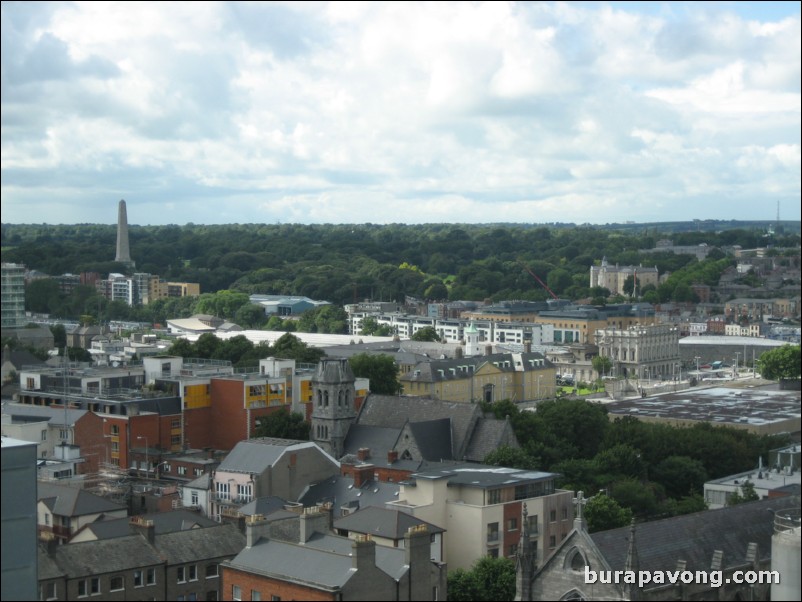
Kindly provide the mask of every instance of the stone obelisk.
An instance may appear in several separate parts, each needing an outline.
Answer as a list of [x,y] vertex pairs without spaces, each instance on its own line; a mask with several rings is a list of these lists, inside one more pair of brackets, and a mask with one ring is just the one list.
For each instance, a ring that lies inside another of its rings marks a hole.
[[118,220],[117,235],[116,254],[115,261],[131,266],[135,265],[130,256],[126,203],[124,200],[120,200],[118,207]]

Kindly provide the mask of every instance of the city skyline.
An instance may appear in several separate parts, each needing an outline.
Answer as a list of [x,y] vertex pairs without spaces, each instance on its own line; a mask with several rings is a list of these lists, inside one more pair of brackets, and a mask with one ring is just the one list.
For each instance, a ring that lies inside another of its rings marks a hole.
[[532,222],[592,223],[682,221],[697,219],[775,220],[800,220],[800,44],[799,2],[539,3],[144,3],[2,3],[2,223],[114,223],[114,204],[125,198],[132,224]]

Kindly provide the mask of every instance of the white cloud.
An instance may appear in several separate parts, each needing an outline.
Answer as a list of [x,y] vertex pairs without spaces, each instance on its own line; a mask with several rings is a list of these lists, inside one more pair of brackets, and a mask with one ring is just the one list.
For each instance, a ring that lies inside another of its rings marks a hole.
[[[298,221],[615,221],[678,211],[696,217],[702,198],[751,198],[739,210],[744,217],[755,217],[768,191],[798,206],[800,158],[800,14],[764,19],[720,11],[715,5],[653,5],[654,10],[581,3],[77,3],[65,4],[3,4],[2,147],[2,221],[33,221],[32,213],[63,221],[102,220],[95,206],[108,194],[110,222],[117,199],[127,198],[132,223],[159,220],[196,222],[265,220]],[[145,206],[171,203],[173,208],[136,218],[137,199]],[[35,208],[46,187],[59,202],[42,212]],[[733,201],[720,211],[733,216]]]

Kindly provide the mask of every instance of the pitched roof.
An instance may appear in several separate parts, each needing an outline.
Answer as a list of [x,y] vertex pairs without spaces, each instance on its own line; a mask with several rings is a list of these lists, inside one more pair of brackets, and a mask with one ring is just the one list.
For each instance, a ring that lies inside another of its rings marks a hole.
[[397,509],[388,509],[374,506],[368,507],[334,521],[335,528],[354,532],[368,534],[389,539],[402,539],[407,531],[412,527],[420,525],[426,525],[430,533],[440,533],[446,531],[433,524],[429,523]]
[[330,502],[335,506],[333,510],[335,516],[339,515],[341,507],[347,507],[353,510],[370,506],[382,506],[388,502],[397,500],[401,486],[397,483],[370,480],[360,488],[354,487],[353,477],[337,475],[309,487],[305,493],[297,500],[305,506],[310,506]]
[[[667,570],[675,567],[679,558],[686,561],[688,570],[709,570],[714,551],[723,551],[724,567],[745,563],[748,543],[757,543],[760,557],[766,558],[771,556],[771,539],[774,527],[774,512],[783,508],[794,507],[799,510],[799,498],[774,498],[718,509],[699,512],[636,525],[635,537],[640,569],[645,570]],[[617,529],[594,533],[590,536],[610,565],[612,570],[624,570],[629,536],[629,526]]]
[[239,508],[239,512],[244,515],[258,515],[267,516],[277,511],[284,510],[287,505],[287,501],[277,496],[268,496],[258,498],[247,504]]
[[43,501],[53,514],[71,517],[115,511],[126,510],[124,505],[117,504],[78,488],[41,482],[37,482],[38,488],[37,501]]
[[162,534],[156,534],[154,546],[169,564],[176,564],[194,562],[202,560],[233,556],[242,550],[246,542],[245,537],[233,523],[215,525],[201,529],[194,529]]
[[[100,573],[108,573],[124,571],[139,567],[160,565],[163,561],[159,554],[141,535],[136,534],[118,538],[61,545],[55,549],[53,559],[58,568],[73,579],[85,576],[94,576]],[[40,549],[40,557],[47,554]]]
[[[320,589],[335,590],[343,587],[357,572],[353,564],[353,542],[347,538],[316,533],[304,545],[262,538],[256,545],[242,550],[230,563],[235,568],[249,570],[280,579],[304,583]],[[382,546],[376,546],[376,567],[395,579],[400,579],[409,569],[404,550]]]
[[455,459],[453,457],[451,434],[451,420],[448,418],[441,419],[409,423],[409,428],[414,437],[423,459],[432,461],[449,460]]
[[[173,510],[175,511],[162,512],[143,515],[144,519],[153,521],[156,535],[196,528],[204,528],[218,525],[218,523],[197,513],[184,510]],[[97,539],[108,539],[127,536],[131,534],[130,519],[125,518],[97,521],[86,526],[87,530],[91,531]]]
[[498,448],[503,445],[510,445],[509,441],[514,441],[517,448],[517,439],[514,434],[511,424],[506,420],[490,419],[483,417],[478,421],[465,454],[465,459],[475,462],[482,462],[487,455]]
[[306,441],[292,440],[273,438],[258,438],[239,442],[218,467],[217,472],[263,473],[268,467],[273,466],[278,459],[289,449],[300,449],[308,447],[316,447],[314,443]]
[[459,457],[464,452],[476,421],[482,411],[478,404],[451,402],[421,397],[391,396],[369,394],[363,404],[356,421],[357,424],[393,428],[402,428],[408,420],[411,423],[450,418],[454,457]]

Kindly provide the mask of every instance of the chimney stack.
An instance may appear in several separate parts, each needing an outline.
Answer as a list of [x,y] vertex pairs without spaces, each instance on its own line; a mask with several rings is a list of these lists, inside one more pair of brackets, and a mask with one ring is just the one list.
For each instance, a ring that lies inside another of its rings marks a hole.
[[370,457],[370,449],[365,447],[363,447],[358,449],[357,456],[359,460],[359,461],[364,462]]
[[396,450],[389,450],[387,455],[388,463],[388,464],[392,464],[396,462],[398,459],[398,451]]
[[374,467],[372,464],[366,464],[354,468],[353,476],[354,480],[354,487],[359,488],[370,481],[373,475]]

